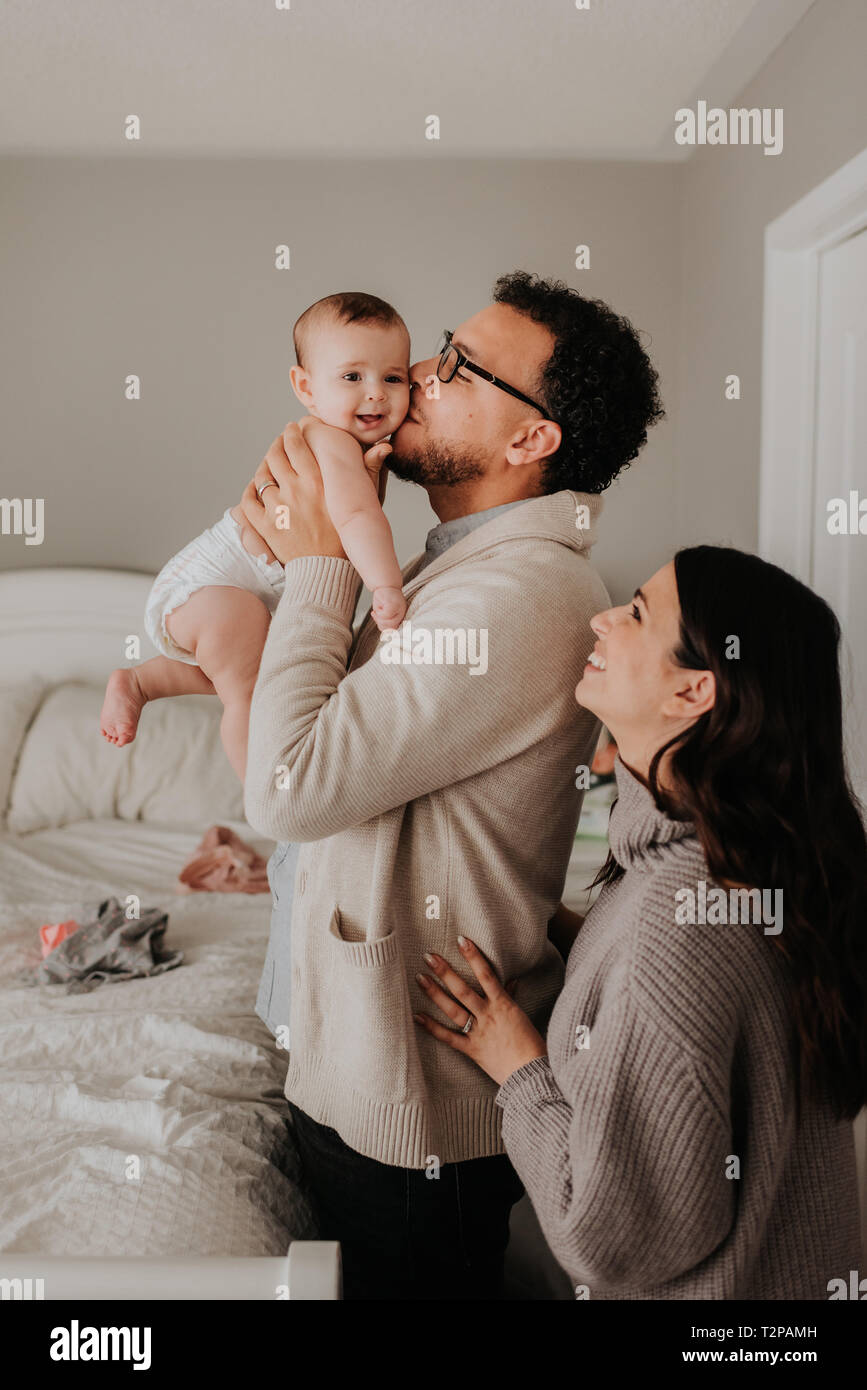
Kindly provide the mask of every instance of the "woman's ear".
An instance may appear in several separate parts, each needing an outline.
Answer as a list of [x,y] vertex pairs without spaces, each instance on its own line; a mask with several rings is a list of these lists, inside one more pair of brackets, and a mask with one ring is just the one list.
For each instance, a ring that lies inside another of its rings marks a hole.
[[310,379],[306,371],[298,365],[293,365],[290,370],[290,379],[293,390],[299,400],[308,410],[313,408],[314,402],[311,386]]
[[562,438],[562,428],[553,421],[543,420],[526,421],[517,432],[513,435],[506,448],[506,461],[512,465],[525,465],[531,463],[539,463],[556,453],[560,446]]
[[680,668],[678,672],[677,688],[673,694],[667,697],[662,706],[663,715],[680,720],[694,720],[712,709],[716,699],[716,686],[714,674],[708,670],[702,671]]

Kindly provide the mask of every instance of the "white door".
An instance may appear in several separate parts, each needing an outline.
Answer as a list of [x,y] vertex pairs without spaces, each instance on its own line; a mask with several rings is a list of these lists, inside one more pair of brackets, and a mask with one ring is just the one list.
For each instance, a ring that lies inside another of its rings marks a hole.
[[[863,805],[867,805],[867,534],[860,534],[857,523],[859,503],[867,498],[867,233],[867,229],[820,255],[819,278],[816,449],[814,483],[814,520],[811,586],[833,606],[842,627],[844,649],[842,667],[848,757],[853,786]],[[867,1111],[862,1109],[854,1125],[861,1194],[862,1242],[867,1258]],[[855,534],[830,534],[828,527],[828,502],[840,498],[850,512],[854,501]]]
[[[842,668],[848,757],[854,790],[867,806],[867,229],[821,254],[819,272],[817,406],[812,567],[811,586],[832,605],[842,626],[844,648]],[[839,518],[845,510],[850,526],[847,534],[834,534],[829,528],[829,505],[835,499],[843,505],[834,508]]]

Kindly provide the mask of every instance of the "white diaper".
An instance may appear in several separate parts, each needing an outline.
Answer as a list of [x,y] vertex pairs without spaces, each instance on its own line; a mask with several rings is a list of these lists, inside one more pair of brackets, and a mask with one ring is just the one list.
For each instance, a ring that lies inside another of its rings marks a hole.
[[145,628],[150,639],[159,652],[168,657],[195,665],[195,658],[175,644],[165,626],[165,618],[198,590],[209,585],[220,585],[246,589],[260,598],[273,614],[285,585],[284,566],[278,561],[269,562],[246,551],[241,542],[241,528],[228,509],[219,521],[188,544],[163,567],[153,584],[145,607]]

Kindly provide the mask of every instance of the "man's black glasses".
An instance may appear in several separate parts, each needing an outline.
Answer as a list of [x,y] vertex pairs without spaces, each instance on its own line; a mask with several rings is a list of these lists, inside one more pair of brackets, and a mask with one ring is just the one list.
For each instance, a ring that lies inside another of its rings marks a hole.
[[548,418],[547,410],[522,392],[468,359],[452,342],[452,331],[445,329],[436,374],[439,380],[445,384],[451,381],[459,369],[464,368],[539,411]]

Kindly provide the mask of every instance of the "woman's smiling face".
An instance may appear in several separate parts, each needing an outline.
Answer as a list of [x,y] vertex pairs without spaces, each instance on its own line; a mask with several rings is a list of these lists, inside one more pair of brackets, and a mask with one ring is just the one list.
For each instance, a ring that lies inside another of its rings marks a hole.
[[639,589],[631,602],[595,615],[590,624],[598,640],[575,693],[579,703],[599,716],[617,742],[622,760],[643,774],[657,748],[683,726],[692,722],[713,705],[714,679],[710,671],[696,671],[679,666],[673,657],[680,641],[680,607],[674,563],[670,561]]

